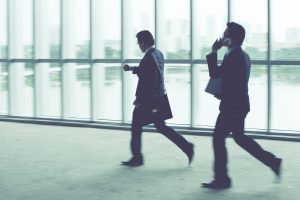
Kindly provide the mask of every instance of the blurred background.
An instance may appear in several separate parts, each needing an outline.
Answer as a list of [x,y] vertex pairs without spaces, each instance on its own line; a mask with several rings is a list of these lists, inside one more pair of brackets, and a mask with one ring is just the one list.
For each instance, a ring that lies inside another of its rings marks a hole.
[[[136,33],[145,29],[151,30],[155,38],[155,46],[165,54],[165,81],[174,117],[167,121],[170,125],[197,129],[213,130],[218,112],[218,100],[203,91],[209,79],[205,55],[210,53],[212,43],[221,36],[226,27],[226,21],[234,21],[244,26],[246,30],[246,37],[243,48],[251,57],[252,65],[249,89],[251,111],[246,119],[246,130],[268,133],[300,134],[299,114],[300,110],[300,11],[300,0],[254,0],[250,1],[234,0],[85,0],[0,0],[0,119],[15,118],[28,118],[33,122],[38,119],[57,120],[77,120],[96,123],[105,123],[127,125],[131,122],[134,96],[138,78],[130,73],[123,73],[122,66],[126,63],[137,66],[143,55],[140,51],[136,42]],[[220,62],[226,52],[223,48],[218,55]]]

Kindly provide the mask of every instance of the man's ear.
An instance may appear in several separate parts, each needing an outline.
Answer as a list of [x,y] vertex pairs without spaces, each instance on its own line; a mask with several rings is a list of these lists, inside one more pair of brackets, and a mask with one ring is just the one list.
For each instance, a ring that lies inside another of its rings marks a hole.
[[234,38],[230,37],[231,41],[231,45],[236,45],[236,42]]

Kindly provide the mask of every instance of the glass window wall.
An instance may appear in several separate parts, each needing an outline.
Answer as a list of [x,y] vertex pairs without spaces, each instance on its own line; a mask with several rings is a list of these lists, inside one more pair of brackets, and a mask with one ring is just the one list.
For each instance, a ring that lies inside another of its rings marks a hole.
[[92,5],[91,9],[92,15],[92,22],[91,20],[92,26],[92,54],[93,52],[92,58],[97,59],[121,59],[121,0],[109,0],[109,4],[106,0],[92,0]]
[[[193,13],[193,44],[192,42],[193,48],[193,55],[194,59],[206,59],[206,56],[211,50],[212,45],[215,40],[221,37],[225,29],[228,18],[227,4],[228,0],[209,0],[211,1],[203,0],[194,0],[192,9]],[[226,49],[220,49],[218,54],[218,58],[221,59],[223,58]]]
[[90,119],[91,117],[91,70],[89,64],[81,63],[66,63],[63,68],[63,88],[62,86],[63,92],[63,118],[68,119]]
[[300,18],[300,13],[298,8],[300,7],[300,1],[296,0],[288,0],[284,1],[276,0],[272,0],[271,3],[271,39],[272,37],[271,44],[271,58],[274,60],[295,60],[299,61],[300,49],[300,23],[298,22]]
[[60,0],[35,0],[35,16],[39,16],[35,18],[35,57],[38,59],[58,59],[61,57],[60,34],[61,33],[60,26]]
[[152,32],[155,38],[155,27],[154,23],[155,21],[155,17],[154,0],[127,0],[123,1],[124,5],[124,10],[123,8],[124,16],[124,35],[123,40],[124,46],[124,58],[129,59],[139,59],[143,56],[137,44],[136,33],[142,30],[148,30]]
[[0,0],[0,34],[0,59],[3,58],[7,58],[8,53],[7,44],[8,43],[7,39],[7,0]]
[[95,120],[121,121],[122,103],[122,92],[121,75],[120,64],[108,64],[98,63],[94,65],[93,72],[93,91],[94,103],[93,108],[94,116]]
[[157,1],[157,29],[158,33],[157,40],[157,46],[165,53],[165,58],[170,59],[190,59],[190,41],[191,37],[190,30],[190,0],[165,0],[163,1]]
[[9,57],[16,59],[29,59],[33,58],[34,51],[33,46],[33,4],[32,0],[21,0],[23,1],[15,0],[9,0],[9,14],[8,12],[9,20]]
[[[204,92],[209,77],[206,61],[206,55],[211,52],[211,46],[216,39],[222,36],[228,20],[242,24],[246,30],[246,37],[243,48],[252,58],[252,66],[249,87],[251,110],[246,119],[246,130],[261,130],[267,132],[286,131],[300,131],[297,121],[297,103],[300,99],[297,74],[300,68],[300,27],[298,21],[300,15],[297,9],[300,5],[297,0],[256,0],[249,2],[234,0],[161,0],[109,0],[0,0],[0,115],[79,120],[103,122],[109,121],[130,123],[132,119],[133,104],[138,77],[122,70],[122,66],[126,63],[137,67],[143,56],[137,44],[136,33],[147,28],[154,34],[156,46],[165,55],[165,83],[174,117],[166,123],[189,127],[206,128],[213,128],[218,114],[219,100]],[[222,48],[217,55],[220,64],[226,49]]]
[[299,131],[300,129],[299,118],[300,108],[299,104],[300,100],[299,90],[300,92],[300,65],[296,66],[276,65],[272,67],[272,113],[271,120],[272,118],[271,124],[272,130],[277,131],[282,130]]
[[[232,11],[231,14],[231,20],[238,23],[243,25],[246,31],[246,36],[243,45],[244,50],[248,53],[251,59],[258,60],[267,60],[267,41],[268,25],[267,27],[268,21],[268,12],[266,12],[267,8],[267,0],[255,0],[249,1],[231,0],[231,6]],[[255,11],[255,14],[252,13]]]
[[36,90],[37,98],[36,96],[37,115],[38,117],[55,118],[61,118],[61,107],[62,109],[61,102],[62,101],[61,94],[61,79],[62,81],[61,74],[61,67],[59,63],[40,63],[36,65]]
[[9,110],[8,105],[9,107],[8,100],[8,68],[6,63],[0,63],[0,114],[5,115],[9,114]]
[[10,103],[10,115],[16,116],[20,116],[33,117],[34,115],[34,72],[32,63],[28,62],[24,63],[11,63],[9,67],[9,81]]
[[63,25],[62,30],[63,28],[63,58],[68,59],[90,59],[90,6],[89,1],[83,0],[63,0],[63,9],[62,13]]

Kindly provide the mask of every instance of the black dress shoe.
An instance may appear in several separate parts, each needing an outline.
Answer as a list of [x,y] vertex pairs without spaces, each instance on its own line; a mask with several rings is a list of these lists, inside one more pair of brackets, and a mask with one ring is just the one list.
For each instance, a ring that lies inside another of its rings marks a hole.
[[189,166],[191,164],[194,158],[194,144],[190,143],[187,152],[186,150],[186,155],[187,155],[189,162]]
[[202,183],[202,187],[204,188],[217,189],[226,189],[231,187],[231,183],[230,179],[225,181],[213,180],[212,182],[208,183]]
[[280,179],[281,173],[281,169],[282,159],[280,158],[276,158],[276,161],[275,162],[271,167],[272,170],[279,179]]
[[128,161],[124,161],[123,160],[122,165],[133,167],[137,167],[140,166],[144,164],[143,159],[144,158],[138,158],[134,157],[132,158]]

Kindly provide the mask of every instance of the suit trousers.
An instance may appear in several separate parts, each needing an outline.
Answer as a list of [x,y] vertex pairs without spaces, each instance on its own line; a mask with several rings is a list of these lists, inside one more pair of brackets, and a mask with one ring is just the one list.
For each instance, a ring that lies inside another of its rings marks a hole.
[[[133,156],[136,157],[140,158],[142,157],[141,148],[141,140],[143,124],[144,124],[142,120],[143,119],[145,114],[146,114],[145,109],[141,106],[139,107],[134,109],[133,114],[131,132],[132,133],[131,140],[131,151]],[[176,145],[184,152],[186,152],[190,144],[183,136],[170,127],[166,125],[164,120],[159,120],[154,122],[154,124],[158,132],[162,134],[170,140]]]
[[237,144],[253,156],[264,164],[270,167],[275,163],[275,155],[269,152],[264,150],[260,145],[251,138],[244,134],[244,123],[247,113],[232,113],[234,112],[227,113],[221,111],[217,119],[215,128],[213,136],[213,142],[214,156],[215,160],[214,164],[215,180],[228,180],[229,176],[228,177],[227,163],[228,161],[227,156],[227,152],[225,144],[225,140],[227,136],[231,133],[233,138]]

